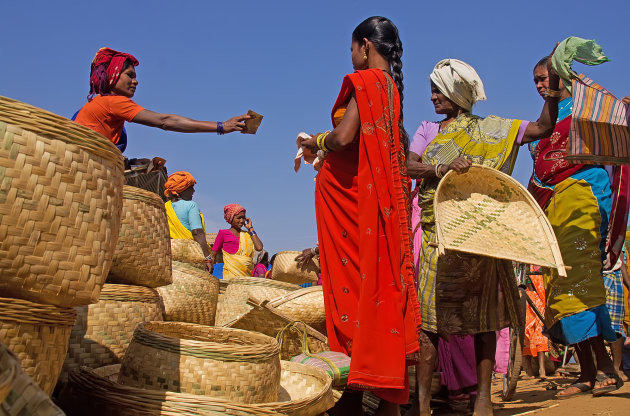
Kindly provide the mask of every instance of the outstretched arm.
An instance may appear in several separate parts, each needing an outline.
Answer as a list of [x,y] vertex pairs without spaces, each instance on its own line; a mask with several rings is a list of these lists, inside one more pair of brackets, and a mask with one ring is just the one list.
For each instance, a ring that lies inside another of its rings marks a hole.
[[[136,115],[131,121],[135,123],[141,124],[153,127],[157,127],[164,130],[188,133],[211,132],[218,132],[218,122],[196,120],[173,114],[168,114],[158,113],[145,109]],[[245,126],[243,121],[252,117],[244,113],[243,115],[233,117],[223,123],[223,129],[224,133],[228,133],[236,131],[242,131]]]

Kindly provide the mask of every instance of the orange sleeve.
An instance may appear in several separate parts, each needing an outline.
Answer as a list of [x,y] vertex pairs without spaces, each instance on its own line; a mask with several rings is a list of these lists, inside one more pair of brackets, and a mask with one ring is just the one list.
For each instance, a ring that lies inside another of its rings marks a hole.
[[145,109],[134,102],[134,101],[129,98],[122,96],[109,96],[109,104],[111,113],[116,117],[123,119],[129,122],[139,113]]

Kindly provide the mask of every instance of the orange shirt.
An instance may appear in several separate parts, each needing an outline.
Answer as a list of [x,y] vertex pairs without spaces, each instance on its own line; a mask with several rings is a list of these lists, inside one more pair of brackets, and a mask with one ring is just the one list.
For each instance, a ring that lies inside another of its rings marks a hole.
[[76,117],[75,121],[105,136],[115,144],[119,142],[123,126],[125,121],[130,121],[139,113],[145,109],[129,98],[117,95],[107,96],[98,95],[83,106]]

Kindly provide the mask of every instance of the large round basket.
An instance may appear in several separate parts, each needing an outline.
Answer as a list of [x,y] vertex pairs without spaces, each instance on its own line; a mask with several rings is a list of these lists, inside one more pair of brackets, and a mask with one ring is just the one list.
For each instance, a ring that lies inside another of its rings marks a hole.
[[101,294],[101,300],[96,304],[77,308],[78,315],[76,324],[72,329],[67,357],[64,363],[61,380],[66,381],[68,372],[80,366],[95,368],[105,365],[120,363],[131,340],[135,329],[138,324],[151,321],[159,321],[163,319],[163,308],[156,290],[139,286],[112,284],[105,284]]
[[[296,331],[283,330],[295,322],[295,320],[270,306],[267,301],[261,301],[251,298],[247,302],[250,311],[242,316],[226,324],[226,327],[235,328],[251,331],[256,331],[272,337],[277,337],[282,333],[280,353],[283,360],[289,360],[293,357],[303,353],[303,335]],[[306,338],[309,351],[315,353],[329,350],[327,337],[310,326],[305,325]]]
[[269,305],[290,318],[297,321],[302,321],[320,332],[326,335],[326,317],[324,303],[323,291],[321,286],[313,286],[292,292],[284,296],[271,300]]
[[314,283],[318,283],[318,276],[320,269],[318,257],[314,257],[304,268],[299,268],[295,258],[303,252],[297,251],[280,251],[275,256],[271,274],[271,279],[297,284]]
[[219,287],[219,280],[208,273],[186,264],[178,262],[173,262],[173,283],[157,289],[164,306],[164,320],[194,323],[205,325],[214,325],[218,299]]
[[247,304],[248,297],[253,297],[260,300],[273,299],[280,297],[301,289],[301,287],[295,284],[255,277],[239,277],[226,280],[227,286],[217,307],[216,326],[222,326],[242,316],[251,310],[251,306]]
[[435,214],[438,245],[438,251],[452,250],[481,255],[548,267],[557,268],[560,276],[566,276],[566,271],[554,232],[545,214],[531,194],[515,179],[504,173],[492,168],[473,164],[467,173],[457,174],[451,171],[444,176],[436,190],[435,199]]
[[112,264],[107,281],[111,283],[119,283],[152,287],[164,286],[172,283],[171,270],[171,255],[170,236],[164,203],[156,194],[142,189],[130,186],[123,186],[123,204],[120,231]]
[[205,271],[206,269],[205,257],[200,246],[195,240],[183,239],[170,239],[171,246],[172,260],[186,263]]
[[16,355],[0,342],[0,414],[5,415],[36,416],[64,416],[63,411],[56,406],[51,400],[49,396],[41,390],[31,378],[23,372],[19,360]]
[[257,404],[242,404],[211,397],[143,389],[121,385],[116,381],[121,365],[113,365],[93,370],[85,367],[71,374],[70,382],[60,397],[61,406],[69,416],[82,416],[87,414],[97,416],[169,415],[198,416],[216,415],[261,416],[271,415],[314,416],[320,415],[333,406],[333,401],[330,378],[324,371],[301,364],[281,361],[282,367],[278,399],[272,402]]
[[129,386],[157,390],[163,390],[216,397],[241,403],[261,403],[277,399],[280,379],[280,370],[279,347],[276,340],[260,333],[186,323],[174,322],[154,322],[138,325],[131,343],[122,362],[119,383]]
[[122,201],[123,166],[121,153],[110,141],[89,129],[47,111],[4,97],[0,97],[0,296],[11,297],[64,307],[83,305],[96,302],[111,264],[120,221]]
[[51,394],[57,382],[67,351],[71,330],[76,318],[76,311],[72,308],[61,308],[50,305],[39,304],[23,300],[7,298],[0,298],[0,341],[16,354],[25,373],[32,378],[47,395]]

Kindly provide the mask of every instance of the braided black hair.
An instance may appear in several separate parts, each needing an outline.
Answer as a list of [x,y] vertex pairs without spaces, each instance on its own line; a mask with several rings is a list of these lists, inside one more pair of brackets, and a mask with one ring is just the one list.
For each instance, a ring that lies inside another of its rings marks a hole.
[[400,138],[405,150],[405,154],[408,154],[409,146],[409,137],[403,126],[403,93],[404,87],[403,82],[402,63],[401,59],[403,52],[402,42],[400,41],[398,30],[391,20],[380,16],[374,16],[365,20],[356,27],[352,34],[352,40],[360,44],[364,38],[372,42],[379,53],[388,60],[392,70],[392,76],[394,83],[397,87],[400,98],[400,118],[399,122],[400,134]]

